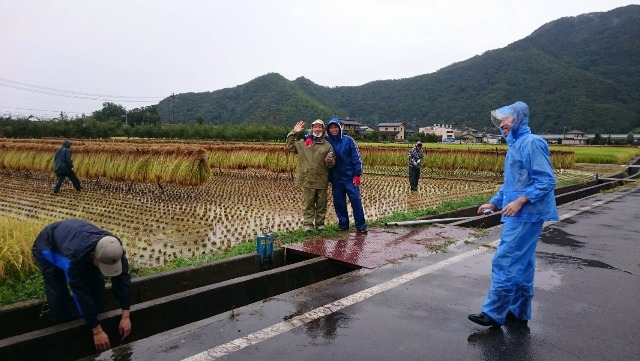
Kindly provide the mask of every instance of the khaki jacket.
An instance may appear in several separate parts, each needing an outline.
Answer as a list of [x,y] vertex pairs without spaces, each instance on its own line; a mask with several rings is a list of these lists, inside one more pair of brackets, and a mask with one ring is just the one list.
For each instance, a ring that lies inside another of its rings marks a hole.
[[320,189],[328,189],[328,183],[329,169],[335,166],[335,160],[329,162],[325,162],[325,158],[329,152],[333,152],[332,146],[322,137],[313,143],[312,147],[306,147],[304,138],[296,141],[296,133],[292,131],[287,136],[286,147],[297,154],[296,184],[305,188]]

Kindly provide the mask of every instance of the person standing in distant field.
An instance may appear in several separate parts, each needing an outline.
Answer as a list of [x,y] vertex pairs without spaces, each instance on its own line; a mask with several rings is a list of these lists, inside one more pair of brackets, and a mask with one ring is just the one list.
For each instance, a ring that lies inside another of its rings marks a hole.
[[335,154],[335,167],[330,170],[329,175],[329,179],[332,185],[333,201],[335,210],[338,220],[338,226],[340,230],[349,230],[349,220],[347,206],[347,195],[351,203],[356,229],[360,233],[367,233],[367,227],[361,198],[359,188],[361,182],[362,168],[362,160],[356,142],[352,137],[342,134],[342,128],[338,119],[334,118],[329,121],[327,128],[328,133],[327,138],[334,150]]
[[72,183],[76,191],[81,191],[81,185],[79,180],[73,170],[73,164],[71,156],[71,149],[70,151],[71,144],[69,140],[64,140],[63,144],[56,152],[54,160],[54,172],[58,178],[54,188],[54,193],[59,193],[61,187],[65,179],[67,176]]
[[296,183],[303,188],[303,208],[304,226],[306,231],[311,231],[314,227],[319,230],[324,229],[327,210],[328,196],[328,183],[329,169],[335,165],[332,146],[324,138],[325,133],[324,122],[319,119],[312,122],[311,131],[304,139],[296,140],[296,135],[304,130],[304,121],[297,122],[293,129],[287,136],[286,147],[297,155]]
[[418,182],[420,177],[420,173],[422,162],[424,158],[424,154],[422,148],[422,142],[417,140],[415,147],[409,150],[408,154],[409,176],[410,187],[411,191],[418,191]]
[[36,264],[42,273],[47,300],[53,321],[57,324],[67,322],[82,317],[92,332],[96,349],[100,352],[110,348],[110,340],[98,321],[98,314],[105,311],[105,284],[104,277],[110,277],[114,296],[119,302],[122,312],[119,330],[122,339],[128,337],[132,328],[130,318],[131,290],[131,281],[128,269],[128,261],[120,240],[111,233],[80,219],[69,219],[47,225],[38,235],[32,247],[32,253]]
[[508,148],[504,163],[504,182],[500,189],[488,203],[480,206],[477,212],[480,216],[486,210],[495,211],[501,208],[503,226],[498,247],[492,261],[492,275],[490,289],[482,307],[482,313],[468,315],[468,319],[483,326],[500,326],[507,322],[514,322],[525,326],[531,317],[535,266],[535,249],[545,221],[558,221],[558,215],[554,192],[556,182],[547,142],[539,136],[532,134],[528,125],[529,117],[529,107],[520,101],[491,112],[492,122],[500,129],[508,144]]

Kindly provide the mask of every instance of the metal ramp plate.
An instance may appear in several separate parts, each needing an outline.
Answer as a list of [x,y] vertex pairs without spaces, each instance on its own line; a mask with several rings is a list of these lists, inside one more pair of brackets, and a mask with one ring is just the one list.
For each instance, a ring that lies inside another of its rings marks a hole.
[[352,231],[343,233],[342,237],[336,239],[316,238],[300,243],[290,244],[283,246],[289,251],[311,254],[325,257],[349,264],[371,269],[406,258],[429,252],[441,251],[443,246],[448,242],[471,239],[473,230],[456,226],[435,224],[428,227],[369,228],[369,233],[363,234]]

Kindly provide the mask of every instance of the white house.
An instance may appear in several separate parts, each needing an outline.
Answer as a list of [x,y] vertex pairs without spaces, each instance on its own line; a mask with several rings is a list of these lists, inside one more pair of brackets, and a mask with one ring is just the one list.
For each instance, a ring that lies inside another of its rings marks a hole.
[[384,137],[385,136],[393,136],[395,141],[405,141],[405,131],[406,127],[404,123],[378,123],[378,129],[380,136]]
[[427,127],[421,127],[418,131],[425,134],[433,134],[441,136],[442,140],[449,138],[455,138],[454,132],[455,132],[451,125],[441,124],[434,124],[433,126]]
[[576,130],[565,132],[563,137],[561,140],[561,144],[566,145],[586,145],[587,143],[587,138],[586,134],[580,131]]

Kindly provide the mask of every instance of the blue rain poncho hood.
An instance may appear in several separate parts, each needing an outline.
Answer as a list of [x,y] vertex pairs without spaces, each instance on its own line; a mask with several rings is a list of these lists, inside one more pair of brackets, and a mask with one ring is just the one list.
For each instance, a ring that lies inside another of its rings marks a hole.
[[332,118],[328,123],[326,128],[327,136],[328,137],[334,137],[329,133],[329,129],[331,126],[332,125],[337,125],[339,129],[338,135],[335,136],[335,138],[339,138],[341,139],[343,134],[342,127],[338,118]]
[[[342,127],[338,118],[332,118],[327,125],[327,134],[326,138],[333,147],[336,162],[334,168],[330,169],[329,179],[333,183],[337,182],[345,184],[352,182],[354,176],[362,176],[362,160],[356,143],[351,136],[342,134]],[[328,130],[334,124],[339,127],[339,131],[337,135],[333,136]]]
[[[511,145],[516,140],[523,135],[532,133],[528,125],[529,119],[529,108],[527,104],[521,101],[517,101],[517,102],[507,106],[504,106],[495,110],[491,111],[491,119],[494,125],[499,128],[500,122],[505,118],[512,117],[513,121],[509,134],[505,137],[507,144]],[[504,137],[504,132],[500,129],[500,130]]]

